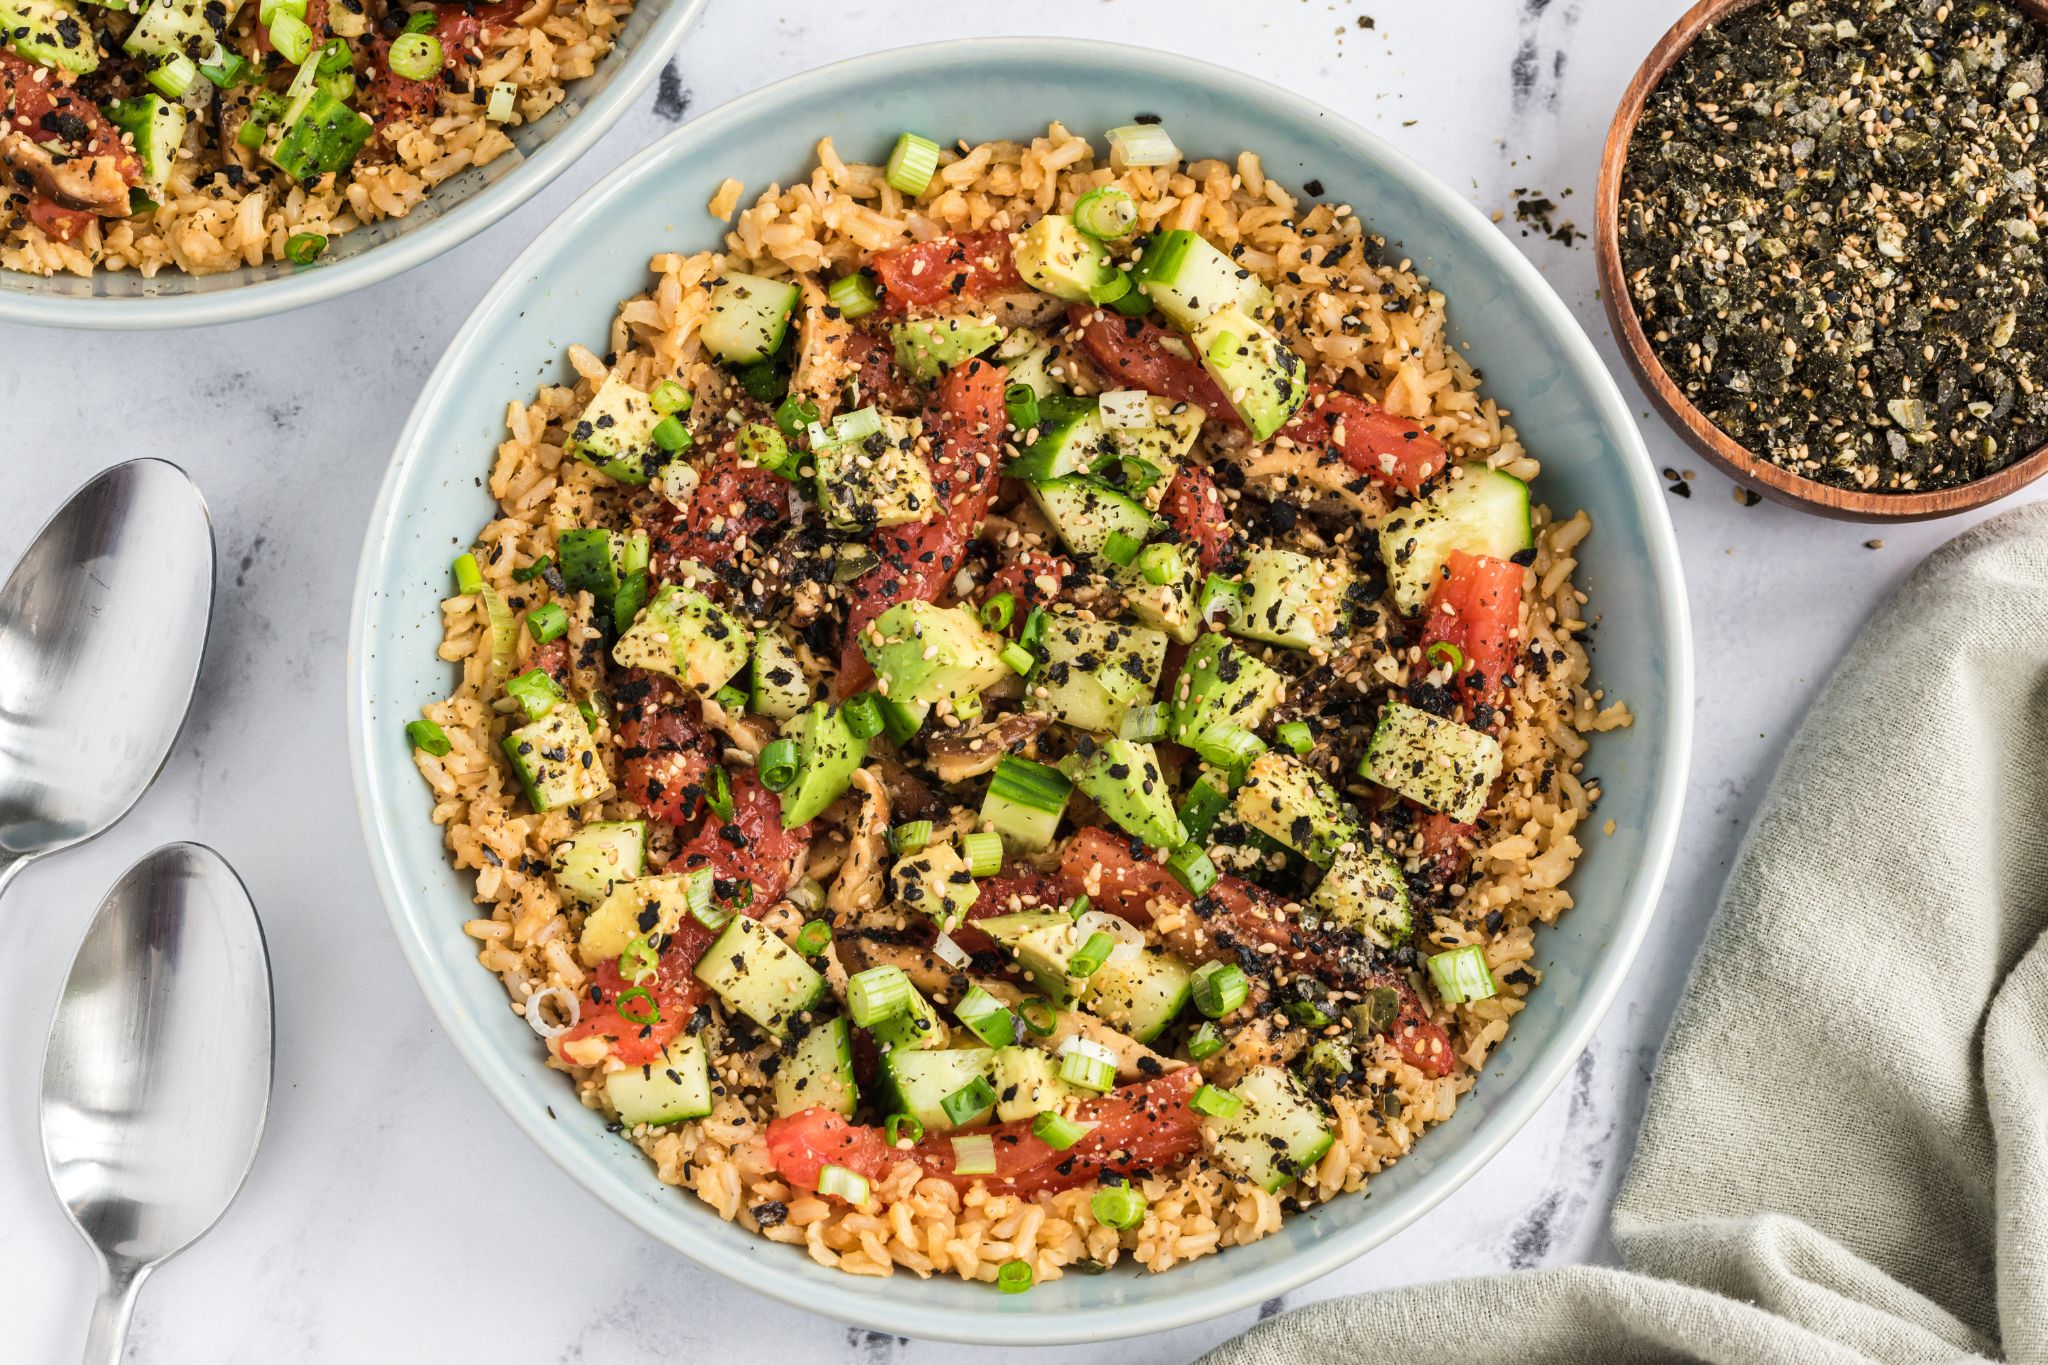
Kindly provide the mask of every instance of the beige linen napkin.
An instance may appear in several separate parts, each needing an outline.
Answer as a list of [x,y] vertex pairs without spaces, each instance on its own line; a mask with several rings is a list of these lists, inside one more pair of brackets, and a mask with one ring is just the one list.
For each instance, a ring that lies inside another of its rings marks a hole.
[[1875,616],[1802,725],[1747,838],[1657,1066],[1638,1147],[1614,1213],[1614,1235],[1627,1269],[1571,1268],[1404,1289],[1321,1304],[1272,1320],[1210,1355],[1208,1365],[1334,1365],[1338,1362],[1920,1362],[1986,1358],[2048,1362],[2048,723],[2048,503],[2000,516],[1938,550]]

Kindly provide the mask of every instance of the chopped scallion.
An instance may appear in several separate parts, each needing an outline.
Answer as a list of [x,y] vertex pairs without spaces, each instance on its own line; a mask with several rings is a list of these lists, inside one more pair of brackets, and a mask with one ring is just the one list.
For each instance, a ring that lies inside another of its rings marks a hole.
[[272,46],[285,61],[294,65],[304,62],[312,53],[314,45],[314,33],[303,19],[288,12],[280,12],[273,18],[267,30]]
[[537,606],[528,612],[526,619],[528,632],[537,644],[545,644],[564,635],[569,627],[569,617],[559,603],[549,602]]
[[452,565],[458,592],[465,595],[476,593],[484,584],[479,564],[474,554],[465,553],[456,557]]
[[885,727],[879,697],[872,692],[863,692],[848,700],[842,708],[842,716],[848,728],[857,739],[868,740],[881,733]]
[[929,820],[917,820],[898,825],[890,830],[889,839],[892,850],[899,855],[911,855],[923,850],[929,842],[933,831],[933,823]]
[[888,1116],[884,1125],[885,1140],[890,1147],[896,1147],[906,1140],[913,1144],[922,1140],[925,1130],[921,1120],[908,1113],[896,1113]]
[[292,263],[298,265],[309,265],[315,262],[324,252],[328,245],[328,238],[321,233],[304,232],[294,234],[288,238],[285,247],[285,257]]
[[1194,1001],[1201,1013],[1212,1020],[1222,1018],[1241,1006],[1249,995],[1249,984],[1241,968],[1230,962],[1212,961],[1197,969],[1192,978],[1191,988]]
[[870,1183],[866,1177],[841,1166],[827,1164],[821,1168],[818,1175],[817,1190],[822,1195],[838,1198],[857,1208],[865,1208],[870,1200]]
[[854,1023],[864,1028],[898,1017],[911,1009],[915,991],[906,974],[898,966],[882,965],[866,969],[851,976],[847,983],[847,1001]]
[[1018,1013],[1030,1033],[1038,1037],[1049,1037],[1058,1027],[1058,1011],[1045,997],[1034,996],[1025,998],[1019,1005]]
[[651,993],[645,987],[632,987],[616,995],[613,1000],[614,1011],[626,1021],[644,1028],[660,1022],[662,1016],[658,1005]]
[[566,698],[562,689],[545,670],[536,668],[506,681],[505,687],[507,694],[519,703],[528,720],[540,720]]
[[998,1272],[997,1283],[1000,1293],[1015,1294],[1026,1292],[1034,1286],[1035,1278],[1031,1265],[1027,1261],[1016,1259],[1004,1263]]
[[1121,531],[1111,531],[1101,549],[1101,553],[1104,558],[1120,566],[1130,565],[1143,547],[1143,542],[1137,538]]
[[987,1077],[977,1076],[941,1100],[941,1110],[954,1127],[967,1126],[992,1108],[996,1101],[996,1093]]
[[1226,621],[1235,615],[1247,591],[1246,584],[1211,573],[1207,576],[1198,596],[1197,611],[1204,624],[1212,624],[1220,620]]
[[1219,874],[1202,845],[1191,843],[1171,853],[1167,861],[1168,870],[1192,895],[1203,896],[1217,881]]
[[1116,1057],[1108,1048],[1085,1037],[1077,1035],[1067,1039],[1058,1050],[1059,1063],[1058,1076],[1063,1082],[1098,1093],[1105,1093],[1114,1087],[1116,1076]]
[[671,415],[662,418],[652,429],[649,436],[657,447],[670,454],[681,453],[693,444],[693,438],[688,430],[676,416]]
[[1425,651],[1425,657],[1432,666],[1448,664],[1453,674],[1463,671],[1465,667],[1465,657],[1462,650],[1456,644],[1446,641],[1439,641],[1431,644]]
[[1276,731],[1276,735],[1280,742],[1298,756],[1307,754],[1313,747],[1314,741],[1313,733],[1308,725],[1301,721],[1291,721],[1281,724]]
[[1212,725],[1196,738],[1194,749],[1204,761],[1227,771],[1234,771],[1249,763],[1267,749],[1266,744],[1253,733],[1241,726],[1226,721]]
[[1016,1043],[1016,1021],[1009,1009],[977,983],[971,987],[955,1008],[954,1013],[962,1025],[989,1047],[1006,1047]]
[[1487,964],[1483,944],[1467,944],[1430,956],[1427,960],[1428,972],[1439,999],[1447,1005],[1487,999],[1497,994],[1497,986]]
[[1019,675],[1028,674],[1036,664],[1036,658],[1028,648],[1018,642],[1012,642],[1005,645],[998,655],[1001,661]]
[[1037,394],[1030,384],[1016,383],[1006,387],[1004,398],[1006,414],[1010,428],[1019,432],[1029,432],[1038,426],[1040,419],[1040,410]]
[[814,422],[809,429],[809,440],[813,450],[862,441],[882,430],[879,411],[872,405],[843,413],[835,417],[829,427]]
[[723,823],[733,820],[734,808],[729,776],[723,766],[713,765],[707,775],[707,789],[705,799],[713,814]]
[[407,723],[406,732],[414,747],[434,757],[446,756],[453,746],[442,727],[430,719],[420,719]]
[[1139,554],[1134,563],[1146,581],[1155,585],[1165,585],[1179,581],[1184,573],[1184,563],[1180,549],[1173,544],[1159,543],[1146,546]]
[[950,1139],[953,1150],[953,1173],[959,1175],[993,1175],[997,1169],[994,1141],[992,1135],[984,1134],[956,1135]]
[[[393,40],[387,55],[387,65],[394,74],[409,80],[425,80],[440,71],[444,63],[444,51],[440,40],[431,33],[407,31]],[[275,43],[276,33],[273,24],[272,37]]]
[[1076,201],[1072,214],[1075,226],[1088,235],[1104,241],[1117,240],[1127,235],[1138,222],[1138,209],[1129,193],[1116,186],[1102,186],[1087,192]]
[[1096,931],[1069,958],[1066,970],[1068,976],[1078,978],[1090,977],[1103,966],[1109,955],[1117,946],[1118,940],[1107,931]]
[[978,831],[961,836],[960,844],[961,851],[968,863],[971,875],[979,880],[995,876],[1001,871],[1003,863],[1003,846],[1000,834],[987,831]]
[[631,574],[622,583],[613,600],[613,623],[617,632],[623,633],[630,628],[648,600],[650,584],[648,575],[644,572]]
[[410,34],[426,33],[435,29],[438,23],[438,10],[432,7],[411,14],[404,27],[404,32]]
[[1234,1093],[1208,1084],[1201,1085],[1189,1100],[1187,1106],[1191,1111],[1204,1116],[1227,1119],[1237,1114],[1243,1105],[1242,1099]]
[[885,166],[885,179],[888,184],[902,193],[914,198],[922,194],[929,184],[938,166],[940,149],[935,142],[911,132],[904,132],[900,136]]
[[748,703],[747,695],[738,688],[730,685],[719,687],[712,695],[711,700],[724,711],[735,714],[744,711]]
[[786,737],[773,740],[761,750],[758,762],[758,776],[762,785],[771,792],[783,792],[796,781],[799,765],[799,752],[795,740]]
[[1033,1135],[1057,1151],[1066,1151],[1084,1137],[1095,1125],[1078,1123],[1055,1111],[1044,1111],[1035,1117],[1031,1130]]
[[[874,282],[865,274],[856,272],[834,281],[827,289],[828,302],[846,320],[855,320],[872,312],[879,306],[879,296]],[[816,421],[814,412],[809,420]]]
[[631,986],[640,986],[658,973],[658,955],[645,936],[630,941],[617,959],[617,969],[621,977]]
[[1175,165],[1180,159],[1180,151],[1161,124],[1133,124],[1112,129],[1106,134],[1113,156],[1121,160],[1126,167]]
[[980,609],[980,619],[987,629],[999,633],[1005,631],[1013,618],[1015,606],[1015,599],[1012,593],[1003,590],[990,596]]
[[1216,1022],[1206,1020],[1190,1034],[1187,1046],[1188,1055],[1192,1060],[1201,1061],[1222,1051],[1227,1044]]
[[544,576],[553,564],[552,556],[543,555],[530,564],[514,571],[512,576],[515,581],[528,582]]
[[656,384],[649,394],[650,402],[656,413],[665,416],[689,411],[693,403],[692,395],[682,384],[673,379],[663,379]]
[[1090,1208],[1095,1219],[1100,1225],[1119,1231],[1132,1229],[1142,1225],[1147,1209],[1147,1201],[1141,1193],[1129,1184],[1102,1187],[1091,1197]]

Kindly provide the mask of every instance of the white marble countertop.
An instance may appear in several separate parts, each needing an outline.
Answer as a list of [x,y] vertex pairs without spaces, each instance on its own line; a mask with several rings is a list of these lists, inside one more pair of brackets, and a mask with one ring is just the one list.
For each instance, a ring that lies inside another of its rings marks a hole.
[[[1597,299],[1591,250],[1520,230],[1515,198],[1541,193],[1585,227],[1606,120],[1635,64],[1687,0],[1048,0],[1030,7],[875,0],[770,6],[715,0],[660,82],[587,158],[535,202],[438,262],[350,298],[264,322],[198,332],[118,336],[0,328],[1,562],[10,562],[67,493],[97,468],[141,453],[165,454],[189,467],[209,497],[220,536],[221,596],[196,712],[160,783],[128,820],[100,842],[27,869],[0,907],[15,943],[0,959],[0,991],[15,1022],[0,1035],[0,1359],[30,1363],[75,1358],[92,1296],[91,1260],[43,1183],[32,1097],[46,1021],[90,910],[125,865],[160,841],[197,837],[237,864],[262,909],[276,965],[279,1054],[268,1139],[242,1198],[212,1235],[154,1277],[137,1312],[131,1358],[156,1361],[610,1361],[677,1359],[903,1362],[1038,1359],[1179,1362],[1249,1326],[1251,1312],[1135,1342],[1034,1353],[900,1343],[779,1306],[670,1253],[597,1205],[507,1123],[439,1033],[385,925],[359,839],[343,739],[343,635],[362,524],[403,418],[443,345],[508,257],[598,176],[687,116],[829,59],[910,41],[995,32],[1064,32],[1161,45],[1283,82],[1375,130],[1467,192],[1546,273],[1622,375]],[[1882,530],[1745,506],[1660,424],[1624,374],[1657,464],[1698,473],[1672,502],[1698,635],[1700,715],[1688,823],[1652,940],[1576,1074],[1488,1168],[1412,1229],[1284,1302],[1521,1266],[1612,1258],[1605,1213],[1630,1146],[1654,1052],[1732,852],[1786,737],[1859,623],[1894,582],[1963,521]],[[345,375],[332,364],[337,340],[353,353]]]

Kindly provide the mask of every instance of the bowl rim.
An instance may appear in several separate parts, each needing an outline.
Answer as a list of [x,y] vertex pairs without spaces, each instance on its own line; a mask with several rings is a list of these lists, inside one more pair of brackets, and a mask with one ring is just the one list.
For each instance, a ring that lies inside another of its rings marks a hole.
[[[546,187],[604,136],[649,87],[708,0],[669,0],[646,34],[621,58],[621,70],[555,134],[508,173],[417,228],[330,264],[215,292],[151,297],[81,297],[22,292],[0,285],[0,322],[84,330],[136,331],[221,325],[282,313],[363,290],[431,261],[497,223]],[[0,271],[0,281],[22,272]]]
[[[1997,471],[1951,488],[1910,493],[1887,493],[1840,488],[1801,476],[1757,455],[1718,427],[1687,398],[1656,356],[1628,292],[1619,247],[1620,189],[1633,136],[1650,95],[1709,26],[1765,0],[1697,0],[1659,39],[1628,82],[1610,124],[1603,147],[1596,194],[1594,250],[1603,307],[1630,370],[1670,426],[1702,456],[1744,485],[1758,485],[1771,500],[1832,519],[1881,523],[1936,519],[1979,508],[2011,495],[2048,472],[2048,442]],[[2018,0],[2019,7],[2038,24],[2048,25],[2048,0]]]
[[1474,241],[1562,338],[1567,363],[1590,384],[1601,425],[1617,433],[1625,475],[1643,522],[1648,567],[1665,609],[1650,648],[1661,649],[1669,697],[1663,728],[1669,759],[1653,778],[1635,889],[1561,1028],[1537,1046],[1526,1071],[1507,1089],[1507,1098],[1393,1215],[1348,1229],[1272,1266],[1247,1272],[1196,1303],[1177,1295],[1050,1315],[1025,1315],[897,1302],[858,1276],[839,1286],[767,1273],[737,1282],[795,1308],[892,1334],[989,1345],[1054,1344],[1106,1340],[1175,1329],[1253,1306],[1338,1268],[1412,1224],[1478,1171],[1521,1129],[1571,1070],[1607,1013],[1655,917],[1677,837],[1692,749],[1694,676],[1691,625],[1676,537],[1646,449],[1618,388],[1581,326],[1539,272],[1469,203],[1417,163],[1367,130],[1305,97],[1209,62],[1117,43],[1061,37],[962,38],[860,55],[782,79],[707,112],[641,151],[589,189],[510,263],[447,346],[406,423],[370,518],[354,589],[347,660],[350,761],[358,811],[376,882],[399,944],[438,1021],[479,1080],[521,1131],[585,1189],[651,1237],[718,1274],[737,1277],[693,1225],[657,1216],[656,1205],[617,1189],[546,1121],[517,1102],[519,1064],[485,1039],[437,983],[452,980],[455,966],[438,956],[396,875],[401,859],[380,821],[370,786],[369,618],[386,546],[399,541],[399,484],[421,453],[422,434],[502,310],[516,310],[533,260],[594,222],[680,143],[715,147],[728,131],[771,113],[792,93],[815,84],[861,87],[900,79],[926,82],[959,59],[1009,61],[1029,69],[1072,59],[1145,72],[1284,113],[1331,133],[1350,155],[1379,162],[1407,183],[1434,214],[1460,219]]

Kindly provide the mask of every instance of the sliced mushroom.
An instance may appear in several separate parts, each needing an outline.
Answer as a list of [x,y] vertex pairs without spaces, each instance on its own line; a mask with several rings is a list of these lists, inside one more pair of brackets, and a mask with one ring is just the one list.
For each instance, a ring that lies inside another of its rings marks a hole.
[[[1055,1051],[1067,1040],[1078,1035],[1107,1049],[1116,1059],[1118,1080],[1126,1083],[1149,1078],[1180,1068],[1186,1064],[1160,1054],[1085,1012],[1070,1010],[1057,1011],[1051,1032],[1043,1036],[1032,1035],[1028,1041],[1048,1051]],[[984,978],[979,983],[985,991],[1013,1009],[1023,1002],[1024,993],[1011,982]]]
[[988,723],[958,731],[938,731],[926,739],[926,753],[936,775],[943,784],[952,785],[992,771],[1005,754],[1017,752],[1050,727],[1051,717],[1041,712],[1015,712]]
[[891,939],[889,931],[855,929],[836,933],[835,943],[849,972],[857,972],[877,966],[897,966],[927,998],[939,1003],[950,1003],[954,997],[955,971],[929,951]]
[[763,722],[726,709],[708,696],[700,701],[706,725],[724,735],[732,749],[737,750],[749,759],[757,760],[761,751],[772,737]]
[[13,131],[0,138],[0,160],[17,172],[27,174],[38,191],[63,208],[88,211],[103,215],[126,216],[129,205],[129,186],[120,173],[116,159],[110,156],[74,157],[61,161],[20,131]]
[[1233,1031],[1225,1049],[1199,1064],[1205,1076],[1213,1084],[1226,1088],[1234,1085],[1250,1070],[1263,1065],[1286,1067],[1305,1045],[1308,1038],[1302,1031],[1276,1027],[1270,1017],[1254,1017]]
[[1249,484],[1264,495],[1313,509],[1361,517],[1366,525],[1376,525],[1391,508],[1379,486],[1338,458],[1326,456],[1286,440],[1267,446],[1246,448],[1237,461]]
[[885,892],[884,856],[891,814],[889,798],[877,773],[864,766],[853,773],[852,784],[860,805],[853,818],[847,853],[828,894],[827,905],[836,923],[856,921],[882,904]]
[[877,771],[889,800],[892,819],[926,819],[940,809],[941,803],[924,781],[897,756],[877,747],[870,749],[866,762]]
[[818,404],[822,412],[830,414],[844,385],[856,368],[847,353],[847,343],[854,330],[850,323],[827,311],[828,297],[815,283],[806,282],[802,321],[799,326],[798,358],[790,382],[790,392]]

